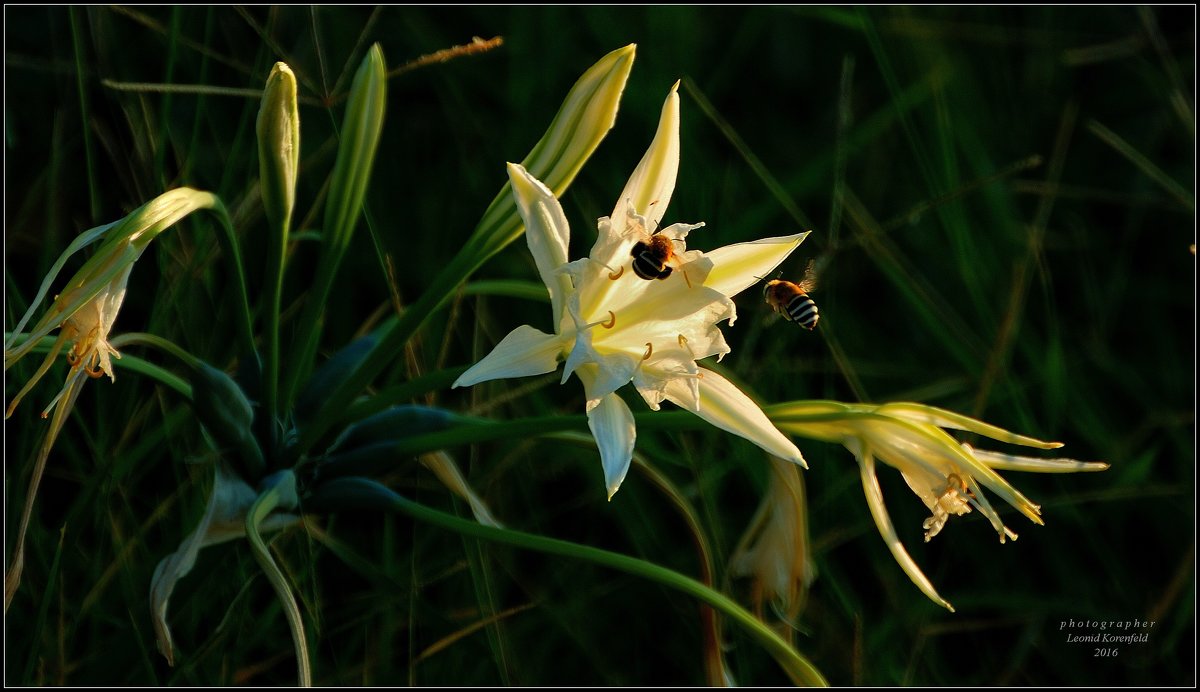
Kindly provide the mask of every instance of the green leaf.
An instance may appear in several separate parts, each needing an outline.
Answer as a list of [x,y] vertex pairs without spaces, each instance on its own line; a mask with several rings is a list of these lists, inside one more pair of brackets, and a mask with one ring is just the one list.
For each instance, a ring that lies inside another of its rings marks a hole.
[[354,79],[340,136],[340,142],[326,202],[323,229],[323,243],[316,273],[296,333],[299,340],[294,347],[289,369],[290,377],[281,393],[281,407],[286,408],[298,386],[310,373],[320,340],[325,310],[335,277],[359,219],[383,125],[386,102],[386,68],[381,47],[375,43],[364,59]]

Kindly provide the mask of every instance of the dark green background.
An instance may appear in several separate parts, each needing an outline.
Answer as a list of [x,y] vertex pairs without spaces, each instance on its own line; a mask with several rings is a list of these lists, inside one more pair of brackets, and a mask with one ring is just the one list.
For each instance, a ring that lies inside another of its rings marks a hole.
[[[680,180],[665,221],[707,222],[688,240],[700,250],[765,236],[815,231],[783,269],[795,278],[818,257],[822,324],[813,334],[768,317],[753,290],[740,297],[726,365],[766,403],[802,398],[927,402],[1065,445],[1064,456],[1112,463],[1103,475],[1005,475],[1044,509],[1045,528],[1004,513],[1021,540],[1003,547],[976,514],[954,522],[931,544],[921,544],[923,508],[892,469],[880,470],[887,504],[908,548],[958,613],[951,615],[924,599],[891,558],[868,515],[853,458],[843,448],[797,440],[812,468],[806,475],[818,578],[795,642],[835,684],[1194,685],[1195,236],[1194,7],[772,8],[206,8],[6,8],[6,328],[12,327],[51,262],[77,232],[116,218],[172,186],[214,190],[235,213],[254,293],[264,264],[251,98],[113,90],[100,80],[260,88],[274,60],[286,60],[301,79],[303,171],[297,196],[300,231],[331,166],[342,105],[321,105],[374,40],[393,66],[476,37],[504,36],[501,49],[413,71],[390,81],[387,120],[366,208],[329,313],[325,352],[343,345],[390,294],[380,255],[394,258],[396,296],[408,304],[465,239],[516,161],[533,146],[577,76],[606,52],[635,41],[638,54],[615,127],[562,201],[573,228],[572,258],[583,254],[651,137],[666,89],[683,77]],[[51,458],[32,532],[25,582],[6,618],[6,682],[127,685],[220,683],[293,684],[295,671],[285,621],[245,547],[210,548],[176,591],[171,612],[184,663],[171,670],[155,651],[146,598],[153,568],[195,524],[206,490],[205,445],[176,397],[129,373],[87,387]],[[276,544],[295,572],[311,622],[316,680],[329,684],[702,684],[696,606],[687,598],[623,575],[476,543],[402,520],[350,514],[320,524],[364,559],[348,563],[299,530]],[[679,519],[637,471],[607,504],[594,451],[584,447],[512,442],[457,453],[477,487],[510,526],[611,548],[695,574],[695,556]],[[135,268],[117,331],[151,330],[224,367],[234,355],[224,269],[209,221],[189,221],[157,242]],[[717,556],[726,559],[750,517],[767,476],[757,447],[718,433],[641,436],[638,446],[699,506]],[[519,323],[549,329],[548,310],[539,302],[469,298],[427,323],[413,357],[423,370],[467,364]],[[6,539],[11,543],[41,426],[37,414],[61,383],[61,365],[6,424]],[[1066,643],[1061,621],[1154,619],[1148,643],[1121,646],[1117,658],[1094,658],[1094,646]],[[581,385],[549,383],[486,413],[496,417],[582,411]],[[776,666],[746,638],[728,631],[731,670],[741,685],[784,682]],[[532,605],[412,666],[416,653],[476,620],[485,601],[497,610]],[[478,278],[537,279],[523,241],[485,265]],[[301,243],[289,264],[284,305],[301,294],[313,263],[313,243]],[[429,504],[450,505],[429,475],[414,469],[396,483]],[[437,402],[458,409],[526,383],[504,381],[473,392],[439,392]],[[733,142],[696,101],[699,92],[738,138]],[[30,360],[8,373],[10,396],[35,366]],[[49,575],[64,524],[60,571]]]

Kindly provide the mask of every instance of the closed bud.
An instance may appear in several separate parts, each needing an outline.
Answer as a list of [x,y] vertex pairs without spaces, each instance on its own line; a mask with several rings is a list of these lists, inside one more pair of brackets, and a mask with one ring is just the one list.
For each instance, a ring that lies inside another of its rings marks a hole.
[[264,89],[257,121],[257,135],[259,152],[261,196],[265,213],[272,228],[287,230],[294,206],[296,181],[299,163],[300,141],[300,129],[297,102],[297,82],[291,69],[284,62],[277,62],[271,72]]

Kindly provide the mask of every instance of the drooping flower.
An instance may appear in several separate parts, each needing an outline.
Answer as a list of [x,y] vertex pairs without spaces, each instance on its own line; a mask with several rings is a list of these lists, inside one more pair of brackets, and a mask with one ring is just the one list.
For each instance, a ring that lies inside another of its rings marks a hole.
[[686,248],[686,235],[703,224],[677,223],[656,231],[672,245],[662,279],[643,279],[633,267],[636,244],[647,243],[661,222],[674,188],[679,162],[679,101],[676,84],[666,99],[655,138],[619,197],[612,215],[599,219],[597,239],[588,257],[568,263],[567,252],[570,231],[562,207],[551,191],[519,165],[508,164],[517,206],[526,225],[526,240],[551,300],[554,334],[548,334],[528,325],[515,328],[485,357],[453,383],[456,388],[490,380],[548,373],[565,363],[562,382],[575,373],[584,384],[589,427],[597,441],[610,499],[617,490],[629,469],[636,433],[632,413],[615,390],[631,381],[648,405],[656,411],[663,400],[671,401],[723,429],[751,440],[772,454],[803,465],[801,452],[771,424],[758,406],[732,383],[695,361],[730,352],[717,323],[736,319],[736,311],[730,297],[769,273],[797,247],[806,233],[729,246],[707,254]]
[[1062,443],[1042,441],[1010,432],[975,419],[938,408],[912,403],[892,403],[881,405],[850,404],[828,401],[796,402],[775,408],[773,418],[782,430],[795,435],[843,444],[858,460],[867,501],[876,525],[898,563],[913,581],[931,600],[954,612],[952,606],[940,596],[901,543],[885,507],[875,470],[876,457],[900,471],[905,481],[932,513],[922,524],[927,542],[943,529],[949,518],[978,510],[997,532],[1001,543],[1018,538],[1004,523],[983,492],[985,488],[995,493],[1035,523],[1042,526],[1041,509],[999,475],[997,470],[1061,473],[1102,471],[1108,468],[1108,463],[1015,456],[974,449],[958,442],[942,428],[966,431],[1007,443],[1045,449],[1058,449]]
[[[48,354],[34,374],[8,403],[5,418],[10,417],[21,400],[49,370],[63,348],[69,344],[66,358],[70,368],[63,386],[42,412],[42,418],[51,417],[49,428],[41,444],[32,472],[11,561],[5,577],[5,611],[10,604],[20,583],[23,567],[24,541],[38,487],[50,452],[86,379],[106,375],[116,381],[111,359],[120,355],[108,340],[114,321],[125,297],[127,282],[134,263],[153,239],[193,211],[220,207],[220,201],[211,193],[180,187],[160,195],[122,219],[87,231],[79,235],[58,258],[45,278],[29,309],[15,327],[4,345],[4,367],[6,371],[34,349],[38,342],[57,328],[59,333]],[[101,238],[103,242],[96,252],[73,276],[45,313],[27,334],[23,331],[70,257]]]
[[777,606],[778,612],[789,624],[794,622],[803,607],[807,589],[816,576],[816,568],[811,556],[806,495],[802,477],[797,467],[774,457],[770,457],[768,490],[730,560],[730,570],[733,576],[751,578],[751,598],[761,619],[764,602]]

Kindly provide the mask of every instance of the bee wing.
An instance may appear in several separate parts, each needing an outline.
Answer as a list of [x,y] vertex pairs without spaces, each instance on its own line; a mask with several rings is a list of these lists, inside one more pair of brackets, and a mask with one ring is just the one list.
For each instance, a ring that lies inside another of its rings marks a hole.
[[806,267],[803,279],[797,285],[806,293],[814,291],[818,285],[818,280],[815,265],[815,260],[810,259]]

